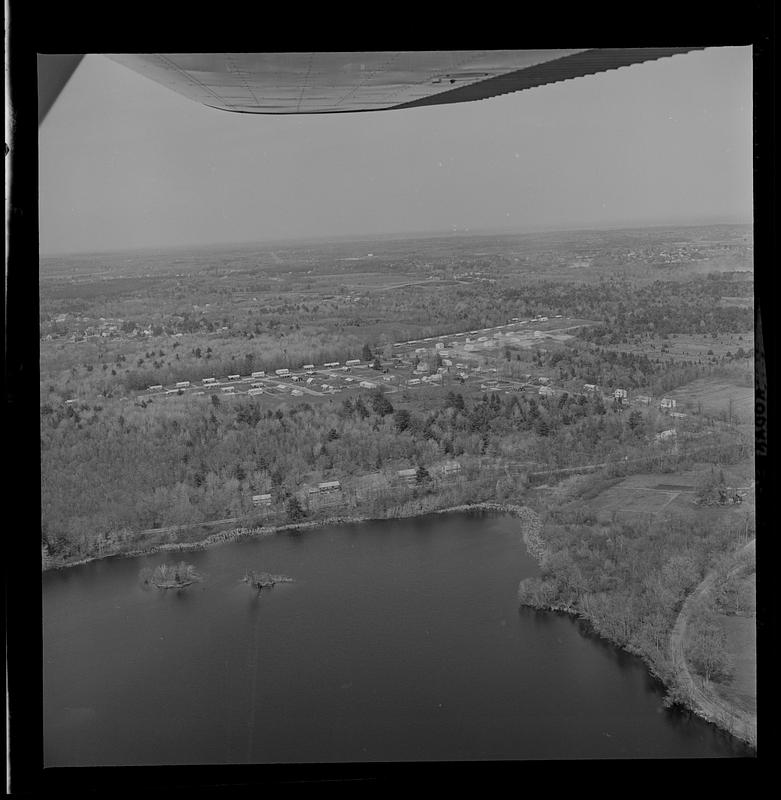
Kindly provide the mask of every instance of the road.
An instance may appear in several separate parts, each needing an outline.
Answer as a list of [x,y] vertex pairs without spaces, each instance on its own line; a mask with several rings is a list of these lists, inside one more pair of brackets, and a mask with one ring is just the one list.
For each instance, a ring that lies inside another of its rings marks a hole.
[[[684,603],[670,637],[670,652],[673,665],[677,678],[687,690],[698,714],[717,723],[739,738],[756,746],[756,715],[752,715],[734,707],[704,688],[691,674],[685,657],[684,648],[687,625],[693,610],[700,601],[706,598],[718,579],[718,574],[715,570],[710,572],[688,597]],[[728,575],[733,575],[745,567],[744,556],[754,554],[756,539],[752,539],[735,554],[735,565],[729,570]]]

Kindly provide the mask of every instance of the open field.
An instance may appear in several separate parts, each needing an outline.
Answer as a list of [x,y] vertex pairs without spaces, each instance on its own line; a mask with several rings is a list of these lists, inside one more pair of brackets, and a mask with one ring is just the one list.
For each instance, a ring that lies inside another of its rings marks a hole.
[[665,336],[645,336],[638,342],[619,343],[610,345],[611,350],[664,359],[670,361],[707,361],[713,358],[720,359],[730,354],[734,356],[740,348],[753,358],[754,340],[753,330],[739,333],[722,333],[715,336],[704,333],[676,333]]
[[742,422],[750,422],[753,426],[754,408],[754,393],[753,386],[740,386],[725,379],[713,378],[702,378],[671,391],[665,395],[677,401],[679,409],[688,410],[696,410],[701,403],[703,413],[713,416],[723,414],[730,415],[730,401],[733,418],[737,417]]
[[[600,517],[630,520],[639,517],[671,512],[683,515],[720,517],[726,513],[752,508],[753,490],[749,493],[741,506],[697,506],[694,502],[697,486],[710,472],[711,464],[697,464],[694,468],[665,475],[654,473],[644,473],[628,476],[586,501],[585,506]],[[749,486],[753,480],[753,465],[745,463],[722,467],[727,485],[736,486]]]
[[719,615],[719,620],[727,638],[727,649],[734,671],[732,678],[728,683],[714,683],[713,688],[718,695],[746,712],[756,714],[756,618],[731,615]]

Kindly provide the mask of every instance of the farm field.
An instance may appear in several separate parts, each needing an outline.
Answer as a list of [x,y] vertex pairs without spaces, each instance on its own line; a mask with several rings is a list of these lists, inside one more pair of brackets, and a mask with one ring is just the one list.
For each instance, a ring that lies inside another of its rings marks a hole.
[[[600,518],[615,518],[629,521],[642,517],[671,512],[681,515],[690,514],[694,516],[712,515],[720,517],[725,513],[752,508],[753,490],[741,506],[713,507],[695,505],[694,500],[698,484],[707,476],[711,468],[711,464],[699,464],[688,470],[668,474],[644,473],[629,476],[610,486],[583,504]],[[738,486],[750,486],[753,479],[753,465],[746,463],[722,467],[727,485]]]
[[739,333],[723,333],[716,336],[696,333],[683,333],[671,334],[666,338],[659,336],[641,339],[641,343],[611,344],[611,350],[668,359],[674,361],[685,361],[700,360],[704,362],[712,358],[720,359],[730,354],[735,355],[739,348],[753,355],[754,345],[753,330]]
[[700,402],[704,413],[712,415],[728,414],[731,400],[733,419],[737,417],[742,423],[750,423],[753,427],[754,409],[754,391],[753,386],[741,386],[727,380],[715,378],[701,378],[665,394],[676,400],[679,408],[695,410]]

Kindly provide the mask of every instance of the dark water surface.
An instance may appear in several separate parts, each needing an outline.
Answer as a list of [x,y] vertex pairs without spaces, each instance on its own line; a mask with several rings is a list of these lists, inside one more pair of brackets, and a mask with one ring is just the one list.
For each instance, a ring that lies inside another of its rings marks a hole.
[[[736,756],[749,754],[739,743],[699,719],[662,708],[663,694],[639,661],[584,633],[570,618],[518,609],[516,593],[519,580],[539,571],[521,543],[518,520],[502,515],[458,514],[288,533],[184,555],[207,579],[181,593],[142,589],[137,577],[141,567],[163,563],[164,556],[98,562],[44,576],[45,761],[47,765],[211,764],[289,762]],[[291,575],[296,582],[264,590],[260,596],[238,580],[247,568]]]

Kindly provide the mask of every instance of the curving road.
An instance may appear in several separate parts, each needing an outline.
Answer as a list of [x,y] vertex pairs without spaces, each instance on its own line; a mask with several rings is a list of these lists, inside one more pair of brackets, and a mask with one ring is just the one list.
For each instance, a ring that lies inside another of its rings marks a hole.
[[[684,647],[687,625],[693,609],[700,600],[704,599],[713,587],[718,577],[718,573],[712,570],[685,600],[671,635],[670,644],[671,657],[676,676],[686,689],[694,711],[705,718],[714,722],[734,735],[756,747],[756,716],[738,709],[712,693],[705,690],[694,680],[685,658]],[[744,568],[745,564],[742,560],[743,555],[754,554],[756,540],[753,539],[734,555],[735,564],[729,571],[728,575],[734,574]]]

